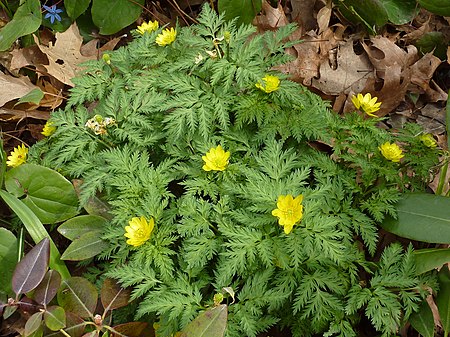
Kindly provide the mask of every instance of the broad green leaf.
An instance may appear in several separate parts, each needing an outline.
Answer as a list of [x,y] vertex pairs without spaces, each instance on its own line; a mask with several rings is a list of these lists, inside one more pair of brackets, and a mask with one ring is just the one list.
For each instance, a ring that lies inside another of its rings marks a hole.
[[418,0],[419,4],[423,7],[429,11],[439,15],[446,16],[450,16],[450,2],[447,0]]
[[12,290],[18,295],[28,292],[36,288],[41,282],[46,274],[49,262],[50,250],[50,243],[48,238],[45,238],[31,249],[17,265],[14,272],[12,280]]
[[45,167],[33,164],[23,164],[8,171],[5,176],[5,187],[10,193],[19,198],[27,205],[44,224],[60,222],[75,216],[78,212],[78,199],[72,184],[58,172]]
[[94,285],[87,280],[81,277],[74,277],[63,281],[57,296],[58,304],[63,307],[67,311],[77,313],[80,317],[85,318],[92,317],[97,305],[98,293]]
[[413,17],[417,14],[418,10],[416,0],[380,0],[382,4],[386,10],[388,17],[389,21],[395,24],[404,24],[408,22],[413,19]]
[[[154,336],[155,334],[152,327],[151,328],[147,322],[130,322],[128,323],[121,324],[113,327],[114,331],[128,337],[141,337]],[[116,336],[116,334],[113,335]]]
[[425,249],[415,250],[413,253],[415,260],[416,270],[416,274],[419,275],[426,272],[434,269],[439,268],[444,264],[450,262],[450,248],[433,248],[429,249]]
[[371,33],[375,33],[375,28],[384,26],[388,20],[388,15],[384,6],[380,0],[347,0],[343,1],[335,1],[341,13],[350,21],[354,23],[362,22]]
[[450,243],[450,219],[449,215],[450,205],[450,198],[424,193],[413,193],[406,194],[400,202],[396,206],[398,214],[398,220],[388,216],[381,225],[386,230],[399,236],[413,240],[434,243]]
[[10,48],[13,43],[20,37],[33,33],[40,27],[42,19],[41,5],[39,0],[25,0],[18,8],[14,15],[13,19],[0,29],[0,51],[5,51]]
[[36,312],[30,317],[28,319],[25,325],[24,330],[24,336],[29,336],[36,332],[40,328],[42,324],[43,312]]
[[417,312],[412,313],[410,317],[409,316],[409,321],[414,329],[420,333],[424,337],[434,337],[434,329],[435,327],[433,315],[431,309],[426,301],[423,301],[419,308]]
[[103,35],[110,35],[116,33],[134,22],[141,14],[145,0],[136,0],[132,1],[126,0],[93,0],[91,12],[94,24],[100,29],[99,33]]
[[57,271],[53,270],[49,270],[42,281],[34,291],[33,299],[37,302],[41,304],[46,305],[55,297],[61,284],[61,276]]
[[12,294],[11,281],[14,270],[17,263],[18,253],[18,244],[17,239],[13,233],[8,230],[4,228],[0,228],[0,265],[2,266],[0,274],[0,292],[10,295]]
[[65,311],[62,307],[56,306],[50,306],[44,313],[44,321],[46,325],[49,329],[53,331],[57,331],[66,327],[66,320]]
[[0,190],[0,196],[19,218],[22,222],[35,243],[39,243],[43,238],[50,238],[50,268],[58,271],[63,279],[69,278],[70,274],[65,264],[60,258],[59,251],[46,230],[40,221],[36,216],[23,202],[4,190]]
[[225,331],[227,320],[227,304],[223,304],[216,307],[209,309],[204,312],[200,314],[190,323],[182,330],[181,337],[223,337]]
[[68,220],[62,224],[58,228],[58,232],[68,239],[73,241],[73,240],[77,239],[83,235],[94,231],[96,232],[100,232],[104,229],[104,225],[106,224],[107,220],[103,217],[92,215],[81,215]]
[[86,233],[77,239],[76,239],[70,244],[62,255],[61,259],[64,260],[81,261],[92,257],[100,253],[109,247],[108,243],[101,239],[101,232],[97,231]]
[[[69,336],[74,337],[79,337],[83,335],[86,324],[84,320],[74,313],[66,311],[65,313],[66,327],[64,330]],[[67,335],[63,335],[60,331],[50,331],[48,328],[45,332],[45,337],[67,337]]]
[[[106,219],[111,220],[113,217],[110,212],[111,209],[109,205],[99,198],[95,196],[91,196],[87,201],[83,207],[89,215],[95,215],[100,216]],[[72,182],[78,197],[80,197],[83,181],[79,179],[74,179]]]
[[120,286],[116,281],[108,278],[106,278],[102,285],[101,292],[101,300],[102,304],[106,311],[116,309],[128,305],[130,297],[130,293],[131,293],[130,289],[125,289]]
[[218,9],[221,14],[223,14],[226,20],[232,20],[237,18],[238,25],[245,24],[250,24],[257,14],[261,11],[262,5],[262,0],[218,0]]
[[35,88],[37,89],[34,89],[24,96],[21,97],[15,105],[22,103],[33,103],[37,105],[38,105],[44,96],[44,94],[40,88]]
[[92,0],[64,0],[64,6],[67,12],[67,13],[72,20],[76,19],[87,10],[91,1]]
[[442,32],[433,31],[425,34],[418,40],[414,43],[421,53],[424,54],[431,52],[442,60],[446,60],[446,54],[447,50],[448,42],[446,38]]
[[42,337],[43,335],[43,324],[41,324],[36,331],[31,334],[25,337]]
[[446,337],[450,331],[450,273],[446,264],[440,271],[438,275],[439,291],[436,297],[436,302],[441,320],[443,330]]

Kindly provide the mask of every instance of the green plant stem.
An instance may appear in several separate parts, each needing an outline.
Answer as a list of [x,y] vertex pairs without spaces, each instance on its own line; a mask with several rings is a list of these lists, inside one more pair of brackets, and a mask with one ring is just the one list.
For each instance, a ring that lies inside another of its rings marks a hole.
[[446,183],[446,179],[449,163],[449,161],[447,160],[442,167],[440,174],[438,185],[436,191],[436,195],[443,195],[443,191],[445,183]]
[[62,329],[60,329],[59,332],[65,336],[67,337],[71,337],[69,334]]
[[19,233],[18,244],[19,245],[18,248],[17,262],[21,262],[20,261],[22,258],[24,251],[24,244],[23,246],[24,238],[24,232],[23,228],[21,228]]
[[448,150],[450,150],[450,136],[449,138],[450,132],[450,89],[448,92],[448,95],[446,107],[446,126],[447,138],[447,142]]

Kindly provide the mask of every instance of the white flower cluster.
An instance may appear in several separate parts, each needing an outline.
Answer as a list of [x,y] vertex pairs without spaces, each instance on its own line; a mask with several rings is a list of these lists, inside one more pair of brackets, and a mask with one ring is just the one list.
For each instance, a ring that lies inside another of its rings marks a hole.
[[100,115],[96,115],[90,119],[86,122],[85,127],[86,127],[90,129],[97,135],[106,135],[107,133],[106,127],[113,125],[116,125],[116,121],[113,118],[109,117],[104,118]]

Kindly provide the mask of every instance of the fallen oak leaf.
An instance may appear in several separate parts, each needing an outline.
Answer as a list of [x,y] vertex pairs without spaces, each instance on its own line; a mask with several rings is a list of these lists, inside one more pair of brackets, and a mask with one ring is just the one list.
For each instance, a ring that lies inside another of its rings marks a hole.
[[255,19],[256,21],[256,25],[260,31],[272,30],[280,27],[285,26],[290,23],[287,18],[281,5],[278,4],[277,8],[273,8],[266,0],[262,4],[262,14],[257,16]]
[[312,79],[312,86],[328,95],[339,95],[340,93],[361,92],[365,86],[368,78],[373,77],[373,68],[366,55],[365,54],[357,55],[353,49],[353,42],[351,39],[340,45],[337,50],[336,68],[332,67],[328,59],[323,59],[320,64],[319,73],[319,79]]
[[24,96],[33,90],[38,88],[30,81],[30,79],[25,76],[17,78],[9,75],[4,74],[0,72],[0,88],[2,88],[0,91],[0,106],[2,106],[6,103],[15,99],[20,98]]
[[26,118],[30,118],[42,120],[48,120],[50,117],[50,112],[45,111],[33,110],[26,110],[28,111],[23,110],[3,108],[0,108],[0,121],[4,122],[19,121]]
[[433,74],[437,68],[442,62],[439,58],[435,56],[431,53],[427,53],[420,59],[411,66],[412,73],[411,76],[411,82],[412,86],[410,86],[409,90],[415,93],[425,93],[427,97],[429,102],[446,101],[447,99],[447,94],[432,81]]
[[88,42],[84,45],[81,47],[80,51],[83,56],[90,57],[95,57],[98,59],[100,59],[102,55],[105,51],[108,51],[113,50],[123,37],[124,36],[120,36],[112,39],[99,48],[97,47],[100,40],[98,39],[94,39]]
[[42,65],[46,70],[48,74],[54,77],[61,82],[73,87],[74,86],[71,79],[75,77],[77,73],[81,71],[79,64],[97,58],[93,56],[87,57],[82,55],[80,50],[82,45],[82,37],[75,22],[64,32],[62,33],[56,33],[56,40],[55,44],[48,47],[40,44],[36,36],[34,37],[35,41],[38,45],[39,49],[47,55],[49,61],[49,65]]
[[11,53],[12,57],[11,62],[11,66],[10,66],[12,70],[17,70],[27,66],[33,66],[37,65],[44,64],[48,65],[48,59],[46,55],[41,51],[37,45],[32,46],[20,49],[14,49]]

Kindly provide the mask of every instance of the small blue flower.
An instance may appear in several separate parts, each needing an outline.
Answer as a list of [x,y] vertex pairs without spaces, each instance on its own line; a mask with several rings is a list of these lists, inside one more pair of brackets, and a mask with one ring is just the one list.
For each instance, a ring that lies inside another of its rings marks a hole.
[[61,21],[61,16],[57,13],[60,13],[64,11],[61,9],[57,9],[55,4],[50,7],[45,5],[43,5],[43,7],[47,12],[47,13],[44,18],[47,19],[49,18],[52,25],[54,22],[56,18],[57,21]]

